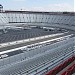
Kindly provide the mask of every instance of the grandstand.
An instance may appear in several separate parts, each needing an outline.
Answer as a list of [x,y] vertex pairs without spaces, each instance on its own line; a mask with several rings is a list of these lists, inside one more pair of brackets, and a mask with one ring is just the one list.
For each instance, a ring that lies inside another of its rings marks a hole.
[[5,11],[0,12],[0,75],[67,75],[71,74],[70,75],[75,73],[75,37],[75,13],[73,12],[45,12],[27,11],[9,11],[5,10]]

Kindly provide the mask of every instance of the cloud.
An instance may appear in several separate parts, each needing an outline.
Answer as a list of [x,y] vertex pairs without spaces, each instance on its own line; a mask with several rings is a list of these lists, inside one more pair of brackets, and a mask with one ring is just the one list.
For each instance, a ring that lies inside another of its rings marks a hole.
[[60,4],[56,4],[50,5],[48,6],[52,9],[49,10],[61,11],[74,11],[74,5],[71,6],[70,4],[66,3],[62,3]]
[[27,1],[25,0],[13,0],[16,1]]
[[74,11],[74,5],[71,6],[70,4],[66,3],[63,3],[59,4],[51,4],[47,6],[42,7],[41,5],[41,7],[37,7],[25,8],[23,6],[24,11],[25,10],[38,11]]

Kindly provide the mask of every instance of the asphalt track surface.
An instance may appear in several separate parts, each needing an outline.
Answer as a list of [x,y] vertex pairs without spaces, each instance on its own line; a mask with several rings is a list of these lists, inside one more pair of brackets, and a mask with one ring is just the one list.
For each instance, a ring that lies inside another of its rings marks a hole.
[[9,46],[1,48],[0,47],[0,52],[5,51],[12,49],[19,48],[17,47],[22,47],[28,45],[41,42],[53,39],[65,36],[72,34],[70,33],[65,33],[65,34],[52,37],[43,39],[36,40],[32,41],[26,42],[19,44]]
[[36,29],[34,29],[33,27],[32,29],[28,29],[26,30],[22,29],[18,30],[12,29],[7,30],[7,33],[3,34],[0,35],[0,43],[3,43],[15,41],[26,39],[38,37],[48,35],[59,33],[65,32],[63,31],[47,31],[43,29],[34,28]]

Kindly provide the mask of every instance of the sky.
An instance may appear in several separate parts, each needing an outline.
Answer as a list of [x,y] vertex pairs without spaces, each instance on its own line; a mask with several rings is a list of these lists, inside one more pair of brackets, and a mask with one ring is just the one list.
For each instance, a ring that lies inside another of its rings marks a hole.
[[27,10],[27,11],[29,10],[32,11],[30,10],[35,11],[71,11],[71,12],[75,11],[75,0],[0,0],[0,4],[2,4],[4,8],[4,10]]

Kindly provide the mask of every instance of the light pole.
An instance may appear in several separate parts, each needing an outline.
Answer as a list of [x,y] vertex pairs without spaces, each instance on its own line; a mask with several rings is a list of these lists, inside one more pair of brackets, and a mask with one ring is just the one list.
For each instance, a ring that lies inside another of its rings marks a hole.
[[3,7],[0,3],[0,12],[3,12]]

